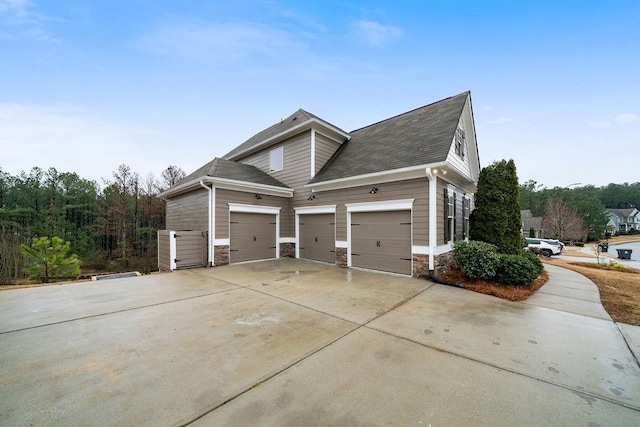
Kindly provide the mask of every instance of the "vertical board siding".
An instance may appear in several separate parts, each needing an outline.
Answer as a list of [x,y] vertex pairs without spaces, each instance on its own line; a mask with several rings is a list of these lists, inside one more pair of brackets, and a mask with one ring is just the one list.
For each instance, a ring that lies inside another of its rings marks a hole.
[[208,231],[208,208],[209,198],[208,191],[204,189],[198,189],[182,195],[171,198],[166,201],[166,226],[167,230],[185,230]]
[[158,250],[159,254],[158,265],[160,270],[169,271],[171,270],[170,249],[170,230],[160,230],[158,233]]
[[317,174],[339,147],[341,145],[339,143],[321,134],[316,133],[315,151],[315,173]]
[[294,237],[294,231],[290,225],[293,221],[292,219],[293,211],[290,205],[290,199],[266,195],[262,195],[262,199],[256,199],[254,193],[247,193],[230,190],[220,189],[216,189],[216,202],[215,225],[216,231],[215,236],[217,239],[230,237],[229,232],[229,220],[230,220],[228,203],[234,203],[250,205],[262,206],[281,207],[280,216],[280,237]]

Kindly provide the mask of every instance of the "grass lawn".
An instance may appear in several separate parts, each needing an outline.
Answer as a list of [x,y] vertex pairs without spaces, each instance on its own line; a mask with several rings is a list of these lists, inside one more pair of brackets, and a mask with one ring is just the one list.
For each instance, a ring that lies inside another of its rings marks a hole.
[[587,277],[598,286],[602,303],[605,309],[614,321],[640,326],[640,270],[618,265],[614,266],[585,262],[564,261],[552,258],[543,260],[544,262],[575,271]]

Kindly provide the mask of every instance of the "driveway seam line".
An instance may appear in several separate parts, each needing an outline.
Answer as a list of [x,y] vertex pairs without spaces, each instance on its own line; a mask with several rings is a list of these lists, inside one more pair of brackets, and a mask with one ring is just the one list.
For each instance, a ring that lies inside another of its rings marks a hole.
[[[354,329],[349,331],[319,348],[297,360],[278,371],[258,381],[261,384],[265,383],[276,376],[294,367],[298,364],[355,332],[364,327],[368,328],[367,324],[388,313],[425,292],[435,286],[435,282],[430,286],[415,293],[395,304],[387,310],[362,324],[344,319],[340,317],[323,312],[283,298],[268,294],[256,289],[245,286],[227,282],[245,289],[251,290],[263,295],[275,298],[279,300],[318,312],[339,320],[345,321],[354,325]],[[210,409],[206,409],[203,413],[179,422],[175,425],[179,427],[184,427],[202,418],[252,390],[255,386],[253,385],[242,390]]]
[[238,289],[230,289],[194,296],[168,301],[161,302],[147,305],[140,306],[98,314],[84,316],[45,324],[27,327],[8,331],[0,332],[0,335],[26,331],[40,328],[83,320],[131,311],[178,302],[219,294],[227,292],[231,292],[239,290],[240,286]]
[[636,356],[636,355],[630,345],[625,334],[620,328],[618,322],[613,321],[615,322],[613,322],[618,332],[622,338],[630,353],[638,366],[639,368],[640,366],[640,362]]
[[640,412],[640,406],[634,406],[625,402],[618,401],[611,398],[579,390],[574,389],[569,386],[558,383],[530,375],[510,369],[505,368],[497,365],[470,357],[465,355],[422,343],[407,337],[400,336],[390,332],[364,325],[368,329],[410,342],[436,351],[445,353],[497,369],[506,372],[517,375],[564,389],[569,391],[612,403],[635,411]]

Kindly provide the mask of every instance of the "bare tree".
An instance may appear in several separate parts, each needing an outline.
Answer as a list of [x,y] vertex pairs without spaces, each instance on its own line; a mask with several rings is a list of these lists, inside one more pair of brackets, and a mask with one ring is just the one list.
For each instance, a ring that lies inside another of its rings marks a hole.
[[546,234],[550,234],[554,238],[561,240],[582,240],[587,236],[588,230],[583,220],[577,214],[575,210],[569,207],[560,199],[551,199],[548,204],[545,214],[542,220],[542,228]]
[[167,189],[171,187],[177,183],[187,175],[179,166],[170,165],[161,173],[161,177],[163,181],[162,184],[163,189]]

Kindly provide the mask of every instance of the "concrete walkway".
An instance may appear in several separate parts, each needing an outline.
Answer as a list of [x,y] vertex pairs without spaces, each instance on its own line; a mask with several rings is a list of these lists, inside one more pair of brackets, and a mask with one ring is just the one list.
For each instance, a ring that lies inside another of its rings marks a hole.
[[637,327],[618,327],[603,311],[594,285],[579,275],[550,266],[551,281],[526,302],[515,303],[418,279],[347,269],[298,260],[280,260],[107,281],[0,292],[0,417],[2,425],[113,425],[288,426],[363,425],[622,426],[638,425],[640,418],[640,366],[630,349],[640,347]]

